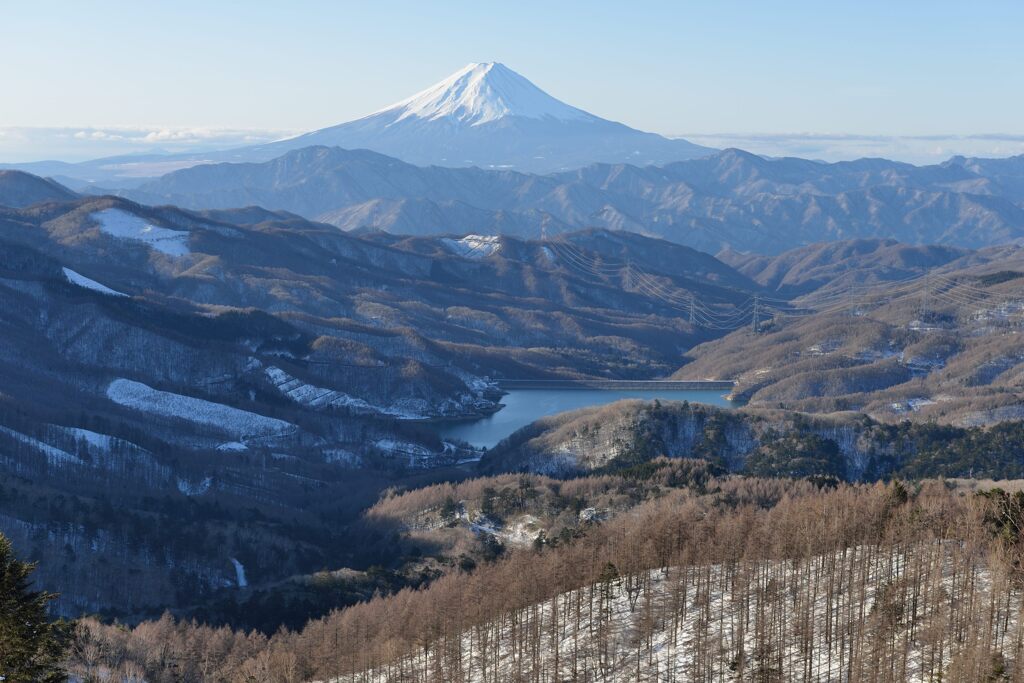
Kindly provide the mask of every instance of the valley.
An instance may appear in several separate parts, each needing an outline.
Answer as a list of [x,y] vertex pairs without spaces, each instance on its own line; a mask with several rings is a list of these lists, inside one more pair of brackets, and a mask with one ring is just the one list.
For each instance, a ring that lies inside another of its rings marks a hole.
[[[12,8],[0,51],[16,69],[4,104],[34,125],[0,125],[0,682],[14,683],[557,683],[1024,682],[1024,137],[1011,130],[1020,97],[1001,68],[1020,52],[1017,9],[998,22],[976,7],[933,35],[949,7],[919,12],[772,7],[550,5],[541,13],[516,5],[301,6],[181,7]],[[463,62],[468,47],[517,58],[538,83],[498,61]],[[887,158],[820,152],[829,139],[853,149],[887,142]],[[748,140],[786,154],[706,147],[690,140]],[[967,122],[977,130],[953,136],[941,121]],[[79,128],[51,117],[90,116]]]
[[[403,236],[377,232],[349,233],[278,210],[152,208],[115,197],[81,197],[8,173],[10,195],[46,190],[43,202],[3,210],[3,325],[10,331],[0,384],[5,406],[0,434],[12,475],[3,531],[45,565],[40,580],[62,588],[58,609],[71,616],[85,609],[136,620],[166,607],[212,620],[267,625],[239,616],[255,600],[284,600],[277,614],[294,624],[373,594],[433,580],[395,550],[372,554],[350,549],[363,510],[387,489],[490,473],[527,471],[563,477],[622,469],[662,455],[701,458],[735,474],[829,477],[853,482],[900,475],[1020,477],[1024,462],[1015,444],[1002,459],[978,459],[984,443],[1018,443],[1016,428],[1002,426],[1020,403],[1012,352],[1019,322],[1019,249],[905,245],[889,240],[860,240],[804,247],[775,256],[724,252],[717,258],[691,248],[628,232],[590,229],[538,240],[507,236]],[[360,579],[328,600],[312,598],[300,579],[326,567],[366,571],[376,561],[389,568],[388,579]],[[109,547],[103,561],[139,576],[136,589],[90,581],[99,559],[88,547]],[[195,521],[166,537],[141,530],[149,519],[172,519],[187,505]],[[667,379],[711,381],[714,391],[649,390]],[[41,513],[28,503],[71,495],[74,503]],[[183,541],[195,534],[228,539],[204,549]],[[182,567],[157,579],[139,567]],[[742,409],[724,412],[697,404],[731,405],[725,394]],[[810,448],[807,459],[785,454]]]

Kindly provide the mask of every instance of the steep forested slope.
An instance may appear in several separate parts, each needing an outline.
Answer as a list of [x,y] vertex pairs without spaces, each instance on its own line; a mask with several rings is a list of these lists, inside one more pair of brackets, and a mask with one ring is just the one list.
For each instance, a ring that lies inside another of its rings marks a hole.
[[[765,282],[775,282],[781,291],[792,285],[813,290],[787,302],[784,312],[766,299],[758,334],[742,329],[688,351],[689,362],[676,373],[681,377],[708,376],[739,380],[733,395],[751,405],[819,412],[848,410],[863,411],[880,420],[933,420],[965,426],[1020,417],[1022,358],[1020,334],[1024,304],[1024,265],[1020,248],[1006,247],[962,254],[876,243],[856,257],[819,261],[813,248],[792,256],[784,255],[760,272],[750,263],[744,270]],[[942,265],[928,268],[936,257]]]
[[893,477],[969,477],[1024,478],[1024,423],[1009,420],[986,428],[942,426],[931,422],[884,424],[854,411],[822,415],[749,408],[733,410],[683,402],[622,401],[605,406],[585,409],[542,419],[516,432],[483,455],[481,469],[491,472],[525,471],[566,477],[588,472],[615,472],[638,465],[660,456],[705,459],[725,471],[761,476],[808,477],[817,480],[871,481]]
[[[301,679],[361,681],[648,680],[815,680],[836,678],[873,681],[998,680],[1018,672],[1021,593],[1019,582],[1021,495],[996,490],[979,493],[934,482],[912,489],[900,485],[820,489],[804,482],[711,480],[703,490],[671,490],[573,538],[542,542],[468,573],[453,573],[425,589],[378,598],[312,622],[300,632],[281,632],[266,640],[165,619],[140,626],[128,634],[90,622],[87,633],[113,668],[131,665],[160,682],[185,671],[199,681],[225,681],[236,672]],[[156,638],[174,647],[171,662],[141,655]],[[211,649],[212,636],[229,647]]]

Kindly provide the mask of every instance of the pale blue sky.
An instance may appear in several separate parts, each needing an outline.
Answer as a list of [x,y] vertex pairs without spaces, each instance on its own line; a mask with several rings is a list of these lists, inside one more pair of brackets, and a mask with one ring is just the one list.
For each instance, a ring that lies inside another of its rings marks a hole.
[[68,144],[100,143],[108,128],[138,127],[151,136],[145,144],[220,135],[221,129],[298,132],[354,119],[428,86],[470,61],[501,61],[559,98],[601,116],[660,133],[743,140],[748,147],[805,133],[891,137],[994,134],[1012,150],[1024,143],[1024,3],[915,1],[803,2],[383,2],[59,2],[6,2],[0,27],[0,78],[5,92],[0,107],[0,157],[29,152],[30,134],[14,147],[18,127],[65,127]]

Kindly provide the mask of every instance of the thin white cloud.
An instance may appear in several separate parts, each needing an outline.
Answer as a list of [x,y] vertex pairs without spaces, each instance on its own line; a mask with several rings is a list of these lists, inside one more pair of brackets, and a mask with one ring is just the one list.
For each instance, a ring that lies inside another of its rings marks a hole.
[[[298,131],[192,126],[91,126],[72,128],[0,127],[0,164],[48,159],[76,161],[126,154],[153,152],[203,152],[264,143],[296,135]],[[751,133],[695,133],[679,135],[694,142],[716,148],[737,147],[768,156],[794,156],[832,161],[869,157],[882,157],[919,164],[938,163],[954,155],[1003,157],[1024,154],[1024,134],[996,133],[957,135],[882,135],[818,132],[775,133],[755,132]]]
[[90,126],[76,128],[0,127],[0,163],[20,162],[47,159],[78,161],[116,155],[150,152],[202,152],[273,141],[293,135],[296,131],[200,127],[136,126]]
[[77,140],[93,140],[116,141],[129,139],[124,136],[116,133],[112,133],[102,130],[79,130],[72,137]]
[[794,156],[831,161],[847,160],[866,157],[883,157],[918,164],[931,164],[943,161],[954,155],[1003,157],[1024,154],[1024,135],[996,133],[961,135],[881,135],[805,132],[790,133],[692,133],[679,136],[700,144],[718,148],[736,147],[767,156]]

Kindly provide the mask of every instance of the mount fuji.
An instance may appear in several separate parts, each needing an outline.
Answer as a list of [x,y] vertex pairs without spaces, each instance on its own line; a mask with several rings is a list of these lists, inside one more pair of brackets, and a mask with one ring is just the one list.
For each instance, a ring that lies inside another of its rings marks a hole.
[[175,170],[206,164],[266,162],[305,147],[340,147],[348,150],[367,149],[419,166],[470,167],[513,170],[541,174],[578,169],[596,163],[627,163],[638,166],[658,165],[706,156],[716,151],[681,139],[671,139],[606,120],[558,100],[500,62],[471,63],[440,82],[404,100],[359,119],[270,143],[216,151],[167,154],[125,155],[75,163],[48,161],[17,164],[0,164],[0,168],[16,169],[54,178],[75,190],[88,191],[93,187],[128,189]]
[[640,131],[596,116],[558,100],[501,63],[472,63],[440,82],[404,100],[355,121],[329,127],[270,144],[246,148],[247,156],[267,158],[298,148],[321,146],[373,150],[414,164],[457,167],[508,168],[523,171],[544,173],[577,168],[598,162],[644,165],[659,164],[705,156],[714,150],[680,140]]

